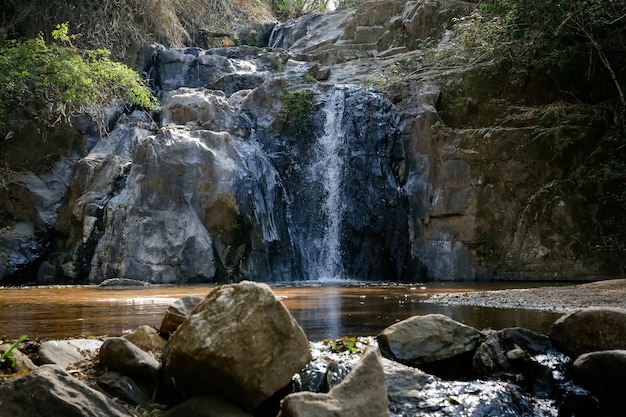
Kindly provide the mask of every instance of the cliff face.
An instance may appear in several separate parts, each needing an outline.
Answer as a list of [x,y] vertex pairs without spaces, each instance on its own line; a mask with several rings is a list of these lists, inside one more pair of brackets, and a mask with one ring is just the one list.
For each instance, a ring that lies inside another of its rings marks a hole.
[[[626,268],[623,241],[625,230],[622,177],[607,179],[607,165],[616,147],[601,106],[571,100],[564,91],[580,91],[603,95],[604,84],[579,76],[577,68],[566,69],[500,55],[469,55],[460,43],[458,23],[469,16],[477,5],[459,1],[387,1],[366,2],[356,9],[308,16],[276,26],[268,48],[174,49],[146,48],[139,61],[158,91],[164,111],[153,120],[136,112],[129,117],[112,112],[112,133],[104,139],[77,122],[81,135],[66,134],[45,164],[30,162],[32,172],[13,175],[3,180],[0,278],[32,280],[35,273],[41,282],[97,282],[119,276],[154,282],[182,282],[248,278],[265,281],[329,278],[387,279],[408,281],[498,279],[586,279],[621,276]],[[311,92],[310,121],[304,124],[281,109],[288,92]],[[19,147],[20,158],[29,159]]]

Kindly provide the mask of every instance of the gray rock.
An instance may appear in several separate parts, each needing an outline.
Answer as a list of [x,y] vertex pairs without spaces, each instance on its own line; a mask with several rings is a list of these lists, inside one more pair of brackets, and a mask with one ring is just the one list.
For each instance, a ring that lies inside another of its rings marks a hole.
[[516,346],[520,348],[525,352],[532,355],[543,354],[553,348],[547,335],[525,328],[516,327],[514,328],[508,328],[498,331],[499,336],[503,343],[507,344],[512,347]]
[[480,344],[473,357],[472,363],[475,369],[482,375],[491,376],[501,374],[509,369],[509,365],[506,353],[501,346],[499,336],[497,332],[491,332],[485,341]]
[[163,353],[165,393],[178,389],[187,395],[197,394],[221,396],[246,410],[253,410],[263,402],[288,384],[293,376],[310,360],[309,346],[304,332],[286,308],[274,295],[267,285],[245,281],[238,284],[221,286],[212,291],[202,303],[195,308],[190,316],[170,338]]
[[93,358],[98,352],[103,342],[97,339],[69,339],[67,340],[51,340],[42,342],[38,350],[39,360],[44,364],[55,364],[64,369],[77,362]]
[[111,371],[103,374],[97,379],[98,387],[111,396],[119,399],[130,405],[141,405],[149,402],[151,399],[133,379],[118,372]]
[[414,316],[388,327],[377,336],[377,340],[384,356],[406,364],[417,366],[447,359],[471,352],[477,348],[481,332],[471,327],[455,321],[443,315],[437,314],[430,314],[423,316]]
[[118,371],[134,378],[150,381],[155,379],[160,366],[160,362],[148,353],[142,350],[126,339],[119,337],[112,337],[105,340],[100,349],[99,361],[102,365],[107,367],[111,370]]
[[623,412],[623,396],[626,391],[626,350],[607,350],[603,351],[591,352],[580,355],[573,363],[572,372],[575,380],[589,390],[598,397],[602,406],[617,413],[613,415],[621,415]]
[[101,393],[88,387],[55,365],[44,365],[21,377],[10,379],[0,386],[0,401],[2,414],[13,417],[57,417],[61,416],[70,417],[132,417],[132,414]]
[[156,355],[159,355],[166,342],[164,338],[160,336],[156,329],[153,326],[143,325],[129,333],[122,336],[125,339],[129,341],[141,349],[147,352],[152,352]]
[[174,302],[167,308],[161,324],[159,332],[163,337],[168,338],[182,323],[188,317],[191,312],[204,298],[197,296],[184,296]]
[[[38,368],[27,355],[23,353],[17,348],[12,348],[11,353],[15,361],[15,365],[12,370],[16,372],[30,371]],[[8,343],[0,344],[0,353],[4,353],[12,344]],[[10,358],[5,358],[6,363],[12,365]],[[2,365],[5,366],[5,364]]]
[[162,123],[182,125],[197,129],[201,128],[206,130],[219,131],[234,131],[238,129],[233,128],[233,122],[238,120],[235,113],[235,109],[231,107],[223,93],[216,91],[205,89],[180,88],[172,91],[166,92],[162,100]]
[[364,353],[360,361],[340,384],[334,387],[327,393],[300,392],[289,395],[282,401],[279,417],[309,417],[332,416],[336,417],[347,416],[381,417],[390,415],[389,411],[385,381],[380,352],[376,347],[368,347]]
[[166,412],[164,417],[252,417],[252,415],[244,412],[238,407],[219,398],[204,396],[195,396],[174,407]]
[[626,309],[620,308],[596,307],[591,307],[576,310],[559,318],[550,329],[549,338],[555,348],[573,358],[588,352],[603,350],[626,349]]
[[103,287],[135,287],[146,286],[145,282],[139,280],[123,278],[111,278],[103,281],[99,285]]

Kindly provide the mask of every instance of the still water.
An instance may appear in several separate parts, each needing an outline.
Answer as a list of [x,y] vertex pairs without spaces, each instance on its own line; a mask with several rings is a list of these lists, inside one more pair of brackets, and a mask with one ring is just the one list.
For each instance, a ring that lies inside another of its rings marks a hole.
[[[440,305],[420,302],[438,292],[463,292],[504,288],[528,288],[538,283],[437,283],[402,285],[330,285],[276,286],[272,288],[303,328],[310,341],[359,335],[364,336],[376,334],[389,325],[414,315],[440,313],[479,329],[488,328],[498,329],[516,326],[525,327],[545,333],[560,314],[519,309],[500,309],[477,307]],[[40,339],[109,335],[118,336],[144,324],[159,327],[165,310],[170,303],[185,295],[205,296],[215,287],[208,285],[166,286],[111,288],[91,286],[0,288],[0,337],[14,339],[23,334]]]

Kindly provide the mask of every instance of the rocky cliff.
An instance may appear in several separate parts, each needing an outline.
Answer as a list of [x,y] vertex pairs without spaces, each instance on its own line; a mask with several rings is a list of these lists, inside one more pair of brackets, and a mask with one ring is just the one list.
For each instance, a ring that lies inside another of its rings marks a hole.
[[355,278],[365,280],[581,279],[618,276],[624,272],[622,203],[609,196],[615,191],[599,180],[599,162],[606,157],[606,124],[597,107],[568,100],[565,92],[581,80],[552,68],[514,65],[513,58],[460,59],[450,56],[462,53],[454,27],[477,7],[472,2],[427,0],[411,2],[391,0],[365,3],[356,9],[308,16],[276,26],[267,48],[243,47],[218,49],[144,47],[138,63],[150,77],[163,105],[160,114],[111,112],[111,132],[103,138],[77,122],[81,134],[72,133],[44,165],[36,163],[32,171],[3,177],[0,278],[5,282],[82,283],[121,277],[159,283],[236,280],[244,276],[260,281]]

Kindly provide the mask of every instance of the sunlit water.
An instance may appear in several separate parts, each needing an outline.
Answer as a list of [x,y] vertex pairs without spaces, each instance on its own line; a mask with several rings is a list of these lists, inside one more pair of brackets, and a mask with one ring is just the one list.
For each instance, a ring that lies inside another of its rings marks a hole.
[[[272,287],[275,293],[280,298],[303,328],[310,340],[318,340],[358,335],[362,336],[375,335],[387,326],[414,315],[440,313],[477,328],[489,328],[498,329],[515,326],[525,327],[545,333],[560,314],[519,309],[500,309],[477,307],[440,305],[420,302],[436,292],[460,292],[529,286],[522,283],[509,284],[451,283],[433,283],[410,285],[317,285]],[[56,287],[0,288],[0,336],[13,339],[25,334],[32,338],[61,338],[79,336],[118,336],[144,324],[159,327],[165,310],[174,300],[186,295],[206,296],[215,287],[207,285],[189,286],[164,286],[123,288],[87,287]]]

